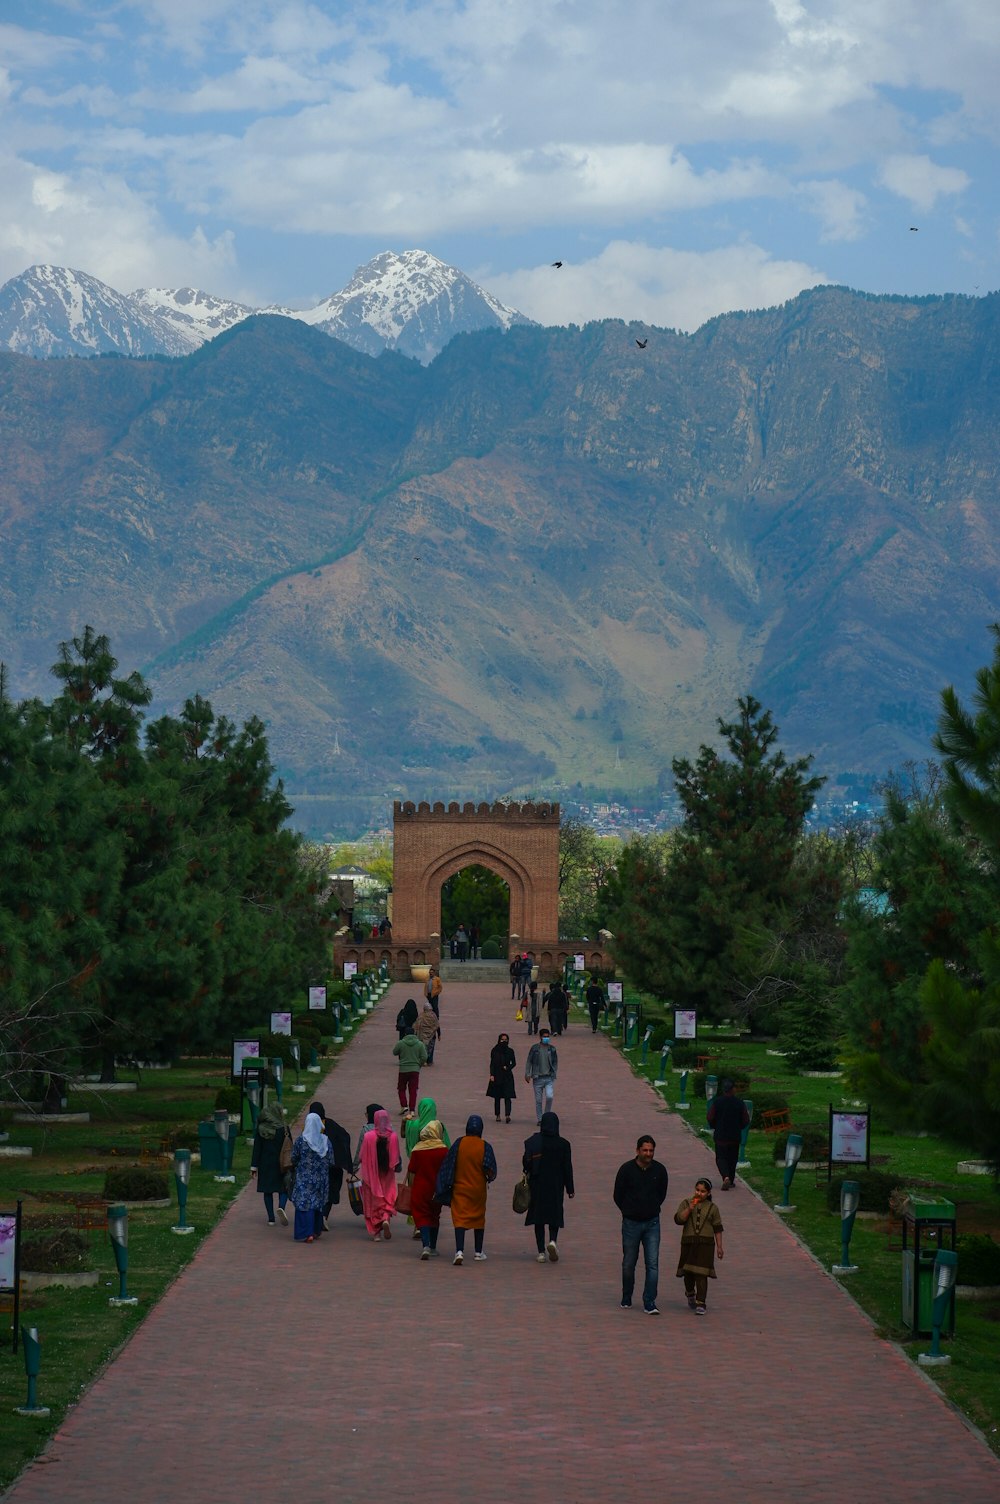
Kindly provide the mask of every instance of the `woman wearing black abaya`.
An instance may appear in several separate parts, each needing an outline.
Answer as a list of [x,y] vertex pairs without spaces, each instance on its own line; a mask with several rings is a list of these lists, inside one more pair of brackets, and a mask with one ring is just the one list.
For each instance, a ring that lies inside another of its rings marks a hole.
[[495,1120],[499,1124],[502,1099],[505,1105],[506,1123],[510,1124],[512,1101],[516,1096],[514,1080],[514,1071],[516,1064],[515,1054],[510,1045],[508,1033],[502,1032],[491,1052],[489,1067],[489,1079],[486,1094],[494,1100]]
[[[564,1193],[572,1199],[575,1195],[570,1142],[559,1135],[559,1118],[553,1111],[543,1113],[538,1131],[526,1140],[522,1163],[529,1180],[531,1198],[524,1225],[534,1227],[537,1247],[537,1262],[558,1261],[557,1235],[563,1224]],[[545,1238],[546,1225],[548,1229],[548,1244]]]

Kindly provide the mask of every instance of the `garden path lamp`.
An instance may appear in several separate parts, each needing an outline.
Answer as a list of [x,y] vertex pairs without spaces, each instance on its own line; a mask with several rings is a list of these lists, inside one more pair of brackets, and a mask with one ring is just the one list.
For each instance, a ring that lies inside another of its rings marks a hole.
[[178,1235],[189,1235],[195,1230],[186,1220],[186,1206],[191,1169],[191,1151],[184,1148],[179,1148],[174,1151],[173,1166],[178,1205],[178,1223],[171,1227],[171,1232]]
[[934,1263],[934,1293],[932,1307],[932,1341],[930,1353],[918,1354],[918,1363],[924,1367],[948,1365],[951,1361],[950,1355],[940,1353],[940,1334],[949,1312],[949,1307],[953,1299],[957,1277],[958,1253],[948,1250],[938,1250]]
[[832,1272],[839,1275],[857,1272],[859,1266],[850,1263],[849,1247],[860,1199],[860,1184],[852,1180],[846,1180],[841,1184],[840,1199],[841,1231],[841,1263],[832,1265]]
[[235,1175],[230,1172],[230,1124],[228,1111],[221,1109],[214,1112],[214,1125],[215,1131],[220,1141],[222,1172],[214,1176],[214,1181],[222,1183],[235,1183]]
[[689,1110],[690,1105],[686,1099],[686,1095],[688,1079],[688,1072],[685,1068],[680,1074],[679,1089],[679,1099],[676,1105],[679,1110]]
[[667,1073],[672,1046],[670,1042],[666,1041],[663,1045],[661,1050],[660,1057],[659,1078],[653,1083],[657,1086],[663,1086],[667,1085]]
[[646,1061],[649,1043],[652,1033],[652,1026],[647,1026],[642,1039],[641,1062],[644,1065]]
[[277,1098],[279,1105],[283,1105],[283,1061],[281,1057],[271,1057],[269,1060],[270,1067],[275,1079]]
[[783,1195],[781,1203],[775,1205],[774,1210],[780,1213],[786,1213],[796,1210],[795,1206],[789,1203],[789,1195],[796,1168],[802,1155],[803,1141],[801,1134],[789,1133],[786,1143],[783,1188]]
[[289,1047],[296,1079],[293,1089],[296,1093],[302,1093],[305,1089],[300,1082],[301,1058],[301,1044],[297,1038],[289,1037]]
[[334,1043],[336,1044],[344,1042],[342,1019],[342,1010],[339,1002],[335,1002],[332,1006],[334,1021]]
[[[713,1074],[707,1074],[705,1080],[706,1115],[718,1092],[718,1077]],[[711,1126],[706,1124],[706,1127],[701,1130],[704,1133],[712,1133]]]
[[245,1096],[250,1109],[251,1121],[251,1132],[256,1134],[261,1103],[261,1087],[259,1077],[247,1074],[245,1081]]
[[108,1230],[114,1253],[116,1266],[119,1277],[119,1292],[117,1297],[109,1297],[109,1306],[133,1306],[138,1304],[138,1298],[128,1296],[127,1289],[128,1245],[128,1209],[123,1203],[108,1206],[107,1216]]
[[41,1361],[41,1345],[37,1328],[21,1325],[21,1336],[27,1381],[27,1398],[24,1406],[15,1407],[15,1414],[43,1418],[49,1416],[50,1410],[37,1404],[36,1388]]
[[754,1105],[752,1099],[744,1099],[747,1116],[747,1123],[741,1130],[739,1147],[738,1168],[743,1169],[751,1167],[747,1156],[747,1145],[749,1132],[753,1117]]

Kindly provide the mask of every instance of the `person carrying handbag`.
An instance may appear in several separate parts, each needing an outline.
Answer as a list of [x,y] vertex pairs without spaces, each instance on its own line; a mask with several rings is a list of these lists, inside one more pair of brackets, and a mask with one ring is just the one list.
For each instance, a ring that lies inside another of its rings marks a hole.
[[283,1226],[289,1225],[286,1210],[290,1196],[284,1179],[291,1169],[292,1138],[285,1122],[284,1110],[280,1104],[273,1102],[264,1107],[259,1114],[253,1143],[250,1176],[256,1183],[257,1192],[263,1194],[268,1226],[276,1226],[274,1196],[278,1196],[277,1216]]

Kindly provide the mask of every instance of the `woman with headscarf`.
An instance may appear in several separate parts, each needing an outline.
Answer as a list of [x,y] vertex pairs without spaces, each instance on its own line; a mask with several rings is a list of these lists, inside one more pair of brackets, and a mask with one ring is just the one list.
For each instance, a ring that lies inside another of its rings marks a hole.
[[450,1203],[456,1248],[453,1264],[462,1265],[464,1261],[465,1233],[470,1229],[474,1231],[475,1261],[486,1261],[483,1249],[488,1185],[497,1177],[497,1164],[492,1146],[482,1138],[483,1120],[477,1114],[468,1118],[465,1133],[449,1149],[439,1172],[438,1182]]
[[371,1103],[366,1106],[366,1118],[359,1135],[353,1162],[353,1169],[356,1175],[360,1167],[362,1149],[365,1136],[374,1130],[374,1124],[375,1114],[383,1110],[381,1104]]
[[416,1116],[407,1120],[404,1131],[407,1154],[412,1154],[423,1130],[431,1121],[438,1120],[441,1127],[441,1137],[446,1149],[451,1146],[451,1138],[446,1128],[439,1118],[436,1101],[428,1097],[420,1099],[417,1105]]
[[506,1032],[501,1032],[496,1045],[492,1048],[489,1066],[489,1082],[485,1093],[494,1100],[496,1123],[500,1122],[501,1099],[505,1103],[506,1123],[511,1123],[511,1113],[512,1101],[516,1096],[514,1081],[514,1071],[516,1064],[515,1054],[510,1045],[509,1036]]
[[683,1277],[688,1306],[700,1315],[706,1315],[708,1279],[716,1278],[714,1260],[716,1254],[721,1260],[724,1255],[722,1240],[723,1226],[720,1212],[712,1199],[712,1182],[703,1176],[696,1183],[693,1196],[680,1202],[674,1217],[675,1223],[682,1226],[680,1256],[675,1276]]
[[442,1123],[435,1118],[425,1124],[410,1155],[407,1178],[411,1188],[411,1213],[422,1243],[421,1260],[427,1260],[438,1253],[437,1246],[442,1205],[434,1199],[434,1191],[438,1172],[448,1152],[447,1136]]
[[402,1039],[407,1033],[413,1030],[419,1015],[419,1011],[415,999],[409,997],[397,1015],[396,1024],[398,1037]]
[[259,1115],[253,1143],[250,1176],[255,1179],[257,1192],[263,1194],[268,1225],[275,1225],[274,1193],[278,1193],[278,1217],[283,1225],[289,1224],[285,1209],[289,1199],[284,1183],[284,1175],[280,1165],[280,1158],[283,1142],[290,1137],[281,1104],[273,1102],[264,1107]]
[[[564,1225],[564,1193],[572,1199],[575,1193],[570,1142],[559,1135],[559,1118],[553,1111],[543,1113],[538,1131],[525,1141],[522,1165],[528,1177],[531,1197],[524,1225],[534,1227],[537,1247],[537,1263],[557,1262],[559,1257],[557,1242],[558,1232]],[[546,1225],[548,1229],[548,1244],[545,1239]]]
[[313,1242],[323,1234],[323,1211],[329,1192],[329,1167],[331,1148],[323,1130],[323,1122],[317,1113],[309,1112],[306,1118],[302,1134],[296,1139],[292,1149],[292,1166],[295,1173],[293,1196],[295,1204],[294,1237],[296,1241]]
[[396,1212],[397,1186],[395,1175],[401,1167],[399,1141],[388,1112],[381,1108],[374,1116],[373,1131],[364,1135],[361,1145],[361,1165],[362,1195],[366,1226],[374,1241],[391,1239],[390,1221]]
[[307,1110],[319,1116],[323,1124],[323,1131],[330,1144],[328,1160],[329,1190],[323,1209],[323,1230],[329,1230],[328,1221],[333,1205],[339,1204],[344,1173],[353,1174],[350,1136],[346,1130],[327,1114],[322,1102],[314,1101]]

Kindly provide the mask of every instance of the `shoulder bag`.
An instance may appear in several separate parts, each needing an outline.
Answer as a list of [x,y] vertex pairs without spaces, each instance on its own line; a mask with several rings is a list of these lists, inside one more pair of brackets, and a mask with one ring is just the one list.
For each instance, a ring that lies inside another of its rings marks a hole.
[[525,1214],[529,1209],[531,1197],[530,1183],[526,1171],[514,1187],[512,1201],[513,1211],[518,1214]]

